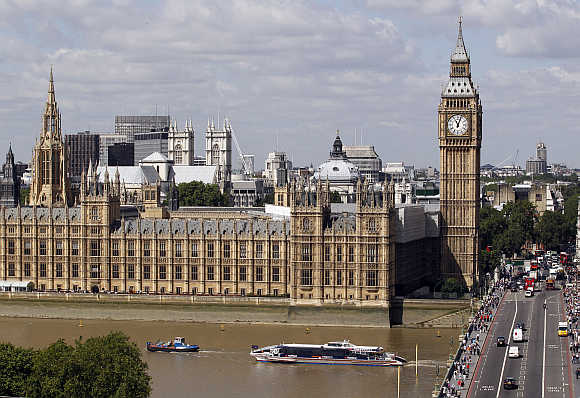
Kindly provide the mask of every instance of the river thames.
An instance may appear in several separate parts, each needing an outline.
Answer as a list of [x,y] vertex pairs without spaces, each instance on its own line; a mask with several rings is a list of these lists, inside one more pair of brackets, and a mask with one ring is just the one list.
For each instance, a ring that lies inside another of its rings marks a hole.
[[[397,368],[315,365],[290,365],[257,363],[248,355],[251,345],[268,345],[282,342],[317,343],[347,339],[359,345],[379,345],[406,358],[410,363],[401,368],[401,397],[427,397],[431,395],[439,364],[440,377],[445,371],[445,362],[450,352],[455,350],[459,329],[441,329],[439,338],[436,329],[329,327],[307,327],[282,325],[228,324],[208,324],[176,322],[118,321],[84,320],[80,328],[78,320],[15,318],[0,318],[1,341],[27,347],[44,347],[61,337],[71,344],[75,339],[106,334],[114,330],[123,331],[140,347],[152,378],[152,397],[275,397],[283,398],[310,397],[397,397]],[[184,336],[188,343],[200,345],[200,352],[184,354],[166,353],[150,353],[145,350],[145,341],[167,340],[175,336]],[[419,343],[419,377],[415,376],[415,346]]]

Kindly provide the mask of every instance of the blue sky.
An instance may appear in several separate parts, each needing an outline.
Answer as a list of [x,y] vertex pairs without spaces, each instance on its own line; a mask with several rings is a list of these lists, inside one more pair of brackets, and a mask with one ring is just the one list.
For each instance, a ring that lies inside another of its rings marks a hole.
[[473,80],[478,84],[484,109],[482,163],[497,163],[519,150],[518,164],[533,153],[538,138],[547,143],[549,160],[580,168],[578,157],[580,116],[580,41],[580,6],[576,0],[343,0],[339,2],[295,0],[167,1],[111,0],[66,0],[62,1],[0,0],[0,111],[2,148],[12,142],[17,159],[28,161],[40,127],[50,65],[54,64],[55,84],[65,133],[83,130],[112,131],[115,114],[162,114],[168,109],[180,127],[191,117],[197,136],[195,154],[202,155],[203,136],[208,117],[227,116],[236,131],[243,151],[256,154],[256,168],[262,168],[265,155],[278,143],[278,149],[288,152],[296,165],[317,164],[326,158],[337,128],[342,132],[344,142],[352,145],[356,128],[364,144],[374,145],[384,162],[401,161],[418,166],[438,166],[436,114],[441,88],[448,75],[449,57],[456,40],[458,15],[463,15],[465,41],[471,56]]

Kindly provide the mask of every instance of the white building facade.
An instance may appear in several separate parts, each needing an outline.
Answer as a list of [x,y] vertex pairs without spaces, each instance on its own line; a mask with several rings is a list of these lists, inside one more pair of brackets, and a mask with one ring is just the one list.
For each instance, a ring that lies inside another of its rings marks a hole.
[[183,131],[179,131],[175,122],[170,126],[168,136],[168,156],[169,160],[172,160],[174,165],[187,166],[194,166],[194,132],[191,120],[186,121]]

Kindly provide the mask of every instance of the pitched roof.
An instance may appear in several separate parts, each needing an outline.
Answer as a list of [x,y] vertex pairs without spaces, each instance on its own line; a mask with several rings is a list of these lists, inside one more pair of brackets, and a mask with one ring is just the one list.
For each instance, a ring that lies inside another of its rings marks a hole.
[[153,153],[141,160],[140,159],[140,163],[154,163],[165,162],[169,162],[169,160],[166,156],[159,152],[153,152]]
[[172,169],[173,172],[172,175],[175,179],[176,184],[192,182],[193,181],[198,181],[202,182],[206,184],[213,184],[217,182],[217,166],[173,166]]

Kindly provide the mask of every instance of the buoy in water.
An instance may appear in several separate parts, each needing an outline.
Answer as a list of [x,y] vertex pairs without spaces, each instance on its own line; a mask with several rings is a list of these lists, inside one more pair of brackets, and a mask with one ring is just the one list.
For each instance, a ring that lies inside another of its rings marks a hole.
[[220,331],[223,332],[225,331],[225,326],[222,324],[220,324]]
[[310,334],[311,330],[308,326],[305,330],[305,334]]
[[84,326],[82,320],[79,320],[78,328],[79,327],[83,327]]
[[437,337],[441,337],[441,335],[440,330],[437,330]]

